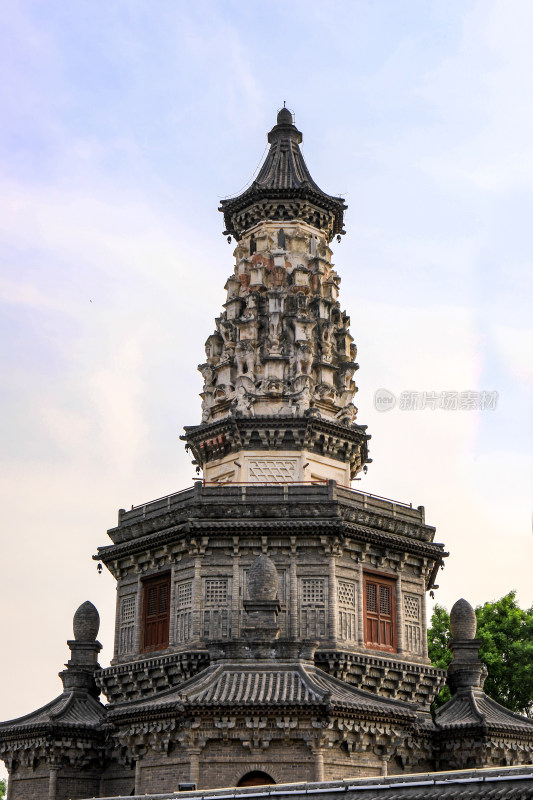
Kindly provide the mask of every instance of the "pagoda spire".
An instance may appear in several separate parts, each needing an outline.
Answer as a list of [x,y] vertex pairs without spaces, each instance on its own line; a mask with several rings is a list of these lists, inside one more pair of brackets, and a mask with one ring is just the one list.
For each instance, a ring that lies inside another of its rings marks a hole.
[[227,230],[237,241],[234,270],[226,282],[227,299],[213,334],[206,341],[206,361],[198,367],[204,378],[202,397],[202,425],[186,428],[185,440],[208,481],[292,481],[334,479],[347,486],[368,460],[366,427],[356,424],[357,409],[352,401],[357,390],[353,376],[359,365],[355,361],[357,350],[349,330],[350,319],[338,302],[340,278],[333,266],[330,242],[334,232],[343,232],[344,200],[325,194],[313,180],[299,148],[302,137],[288,108],[282,108],[268,137],[271,147],[255,181],[241,196],[221,202]]
[[294,126],[292,113],[285,107],[278,112],[276,124],[268,134],[269,151],[257,177],[245,192],[234,198],[223,200],[220,209],[223,213],[226,229],[223,234],[233,236],[238,242],[246,228],[261,220],[274,220],[282,222],[296,217],[322,230],[329,243],[334,235],[344,234],[344,212],[347,208],[344,199],[326,194],[313,180],[299,147],[302,141],[302,133]]

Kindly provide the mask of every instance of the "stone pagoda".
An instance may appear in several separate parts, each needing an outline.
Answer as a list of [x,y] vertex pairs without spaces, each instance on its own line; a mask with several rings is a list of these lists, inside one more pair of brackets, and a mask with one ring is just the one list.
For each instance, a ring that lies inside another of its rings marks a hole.
[[[185,428],[184,440],[202,477],[192,488],[123,511],[96,557],[117,580],[116,634],[111,667],[98,667],[98,612],[88,603],[77,611],[62,695],[32,715],[0,725],[0,754],[10,769],[10,800],[156,794],[193,786],[203,788],[411,773],[416,771],[531,761],[533,725],[486,699],[468,609],[455,624],[451,675],[454,697],[433,722],[429,707],[446,676],[429,664],[426,637],[426,597],[447,554],[425,519],[424,510],[350,489],[350,483],[369,461],[367,427],[358,423],[355,404],[356,348],[338,298],[340,279],[332,262],[331,240],[343,234],[344,200],[324,193],[311,178],[299,147],[302,137],[285,107],[267,137],[271,147],[255,181],[242,195],[222,202],[226,236],[236,241],[234,269],[226,282],[227,299],[206,345],[201,423]],[[498,739],[498,749],[491,755],[490,743]]]

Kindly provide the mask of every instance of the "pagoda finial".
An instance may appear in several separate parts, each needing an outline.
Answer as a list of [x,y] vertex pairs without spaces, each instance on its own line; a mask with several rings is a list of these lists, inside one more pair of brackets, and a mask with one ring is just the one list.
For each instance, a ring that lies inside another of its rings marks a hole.
[[74,690],[84,690],[95,697],[100,694],[100,690],[97,686],[94,677],[96,671],[100,668],[98,662],[98,655],[101,649],[101,644],[95,639],[98,633],[100,621],[98,611],[90,601],[86,601],[76,611],[73,619],[74,639],[67,642],[72,655],[66,665],[66,669],[59,673],[62,680],[65,691]]
[[477,655],[482,641],[475,638],[477,624],[475,612],[470,603],[462,598],[453,605],[450,614],[450,629],[452,637],[448,645],[453,654],[453,658],[448,668],[448,676],[447,681],[453,695],[460,690],[476,688],[482,688],[486,675],[486,668]]
[[[293,121],[293,116],[289,109],[286,106],[284,100],[284,105],[282,109],[279,110],[277,117],[277,125],[290,125],[294,128]],[[272,134],[269,134],[269,141],[271,141],[270,136]]]

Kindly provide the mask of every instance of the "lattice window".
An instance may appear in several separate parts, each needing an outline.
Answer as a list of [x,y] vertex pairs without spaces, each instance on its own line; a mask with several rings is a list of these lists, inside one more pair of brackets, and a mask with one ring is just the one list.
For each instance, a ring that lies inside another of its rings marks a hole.
[[135,595],[131,595],[122,599],[121,606],[121,623],[126,624],[133,623],[135,618]]
[[205,638],[214,639],[227,638],[231,636],[231,582],[227,579],[210,579],[204,579],[204,589],[201,628],[201,635]]
[[366,589],[366,593],[367,611],[377,613],[377,592],[378,588],[376,584],[372,583],[368,583]]
[[177,584],[177,607],[180,608],[190,607],[192,604],[192,581],[188,581]]
[[228,597],[228,581],[223,579],[206,579],[204,587],[204,601],[205,605],[211,605],[216,606],[227,603]]
[[405,594],[404,599],[404,614],[405,620],[416,622],[420,622],[420,598],[417,596]]
[[325,580],[321,578],[303,578],[300,582],[300,594],[299,627],[300,635],[305,638],[322,638],[326,636],[326,610],[325,606],[326,598],[326,593]]
[[379,589],[380,606],[379,608],[380,614],[390,615],[391,611],[391,590],[390,586],[386,585],[381,585]]
[[249,474],[248,478],[250,482],[285,482],[295,480],[296,475],[297,463],[295,459],[291,460],[273,459],[258,459],[249,461]]
[[302,579],[301,600],[302,605],[310,605],[315,606],[324,604],[325,597],[324,580],[322,579]]
[[120,654],[132,653],[134,648],[135,616],[135,605],[136,599],[135,594],[122,598],[120,608],[120,622],[119,645],[119,650]]
[[339,580],[337,584],[338,606],[338,629],[337,633],[340,640],[355,641],[357,630],[357,622],[355,610],[356,604],[356,584],[352,581]]
[[354,607],[356,594],[355,593],[355,586],[354,582],[343,581],[339,580],[338,583],[338,598],[339,604],[349,607]]
[[405,645],[406,649],[414,653],[423,653],[422,640],[421,611],[421,599],[418,595],[404,594],[404,601],[405,639]]
[[192,581],[177,583],[176,592],[176,606],[177,604],[176,618],[175,639],[176,643],[187,641],[192,637]]

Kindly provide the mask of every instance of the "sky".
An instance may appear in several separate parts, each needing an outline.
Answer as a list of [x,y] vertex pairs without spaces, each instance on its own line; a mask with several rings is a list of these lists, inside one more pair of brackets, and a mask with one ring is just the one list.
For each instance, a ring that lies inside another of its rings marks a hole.
[[[434,599],[448,608],[463,595],[474,605],[498,598],[514,588],[522,607],[533,605],[531,511],[532,455],[532,364],[533,70],[533,5],[519,0],[253,0],[114,0],[5,0],[0,28],[0,139],[1,555],[0,607],[3,649],[0,718],[24,715],[60,693],[58,674],[67,658],[74,610],[87,598],[101,613],[102,666],[112,656],[115,585],[107,571],[99,575],[91,558],[116,523],[117,511],[190,486],[195,472],[179,438],[184,426],[199,423],[203,346],[225,299],[223,286],[234,265],[217,208],[221,198],[241,192],[265,156],[266,135],[285,100],[304,136],[303,152],[314,180],[327,192],[347,198],[346,235],[334,249],[334,263],[342,279],[340,299],[358,347],[358,421],[369,426],[372,465],[355,488],[426,508],[426,519],[450,553]],[[480,410],[431,408],[427,397],[486,391],[497,406]],[[398,404],[386,413],[374,407],[377,390],[393,392]],[[404,393],[417,392],[421,410],[401,409]]]

